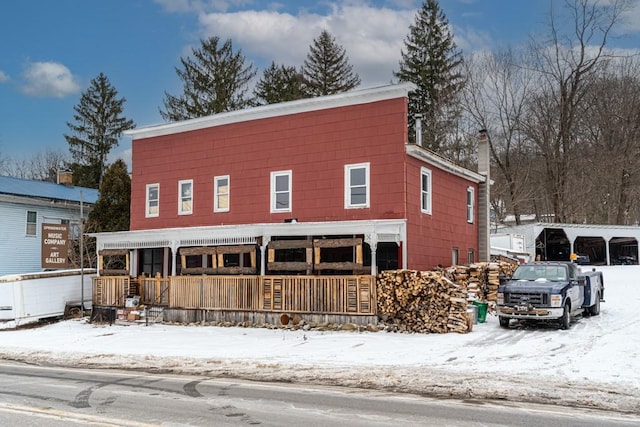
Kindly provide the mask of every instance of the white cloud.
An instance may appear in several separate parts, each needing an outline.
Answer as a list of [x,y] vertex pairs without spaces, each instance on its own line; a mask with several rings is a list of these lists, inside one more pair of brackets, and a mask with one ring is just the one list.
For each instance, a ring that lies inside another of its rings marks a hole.
[[268,66],[272,60],[279,64],[294,66],[301,66],[309,50],[310,43],[326,28],[335,38],[337,43],[345,49],[350,62],[362,80],[362,86],[366,87],[389,83],[393,79],[392,71],[397,68],[403,41],[414,18],[415,9],[394,10],[385,8],[376,8],[365,4],[345,5],[335,4],[327,15],[323,15],[301,12],[297,15],[272,11],[246,11],[231,13],[201,13],[200,18],[203,37],[218,36],[223,40],[232,39],[235,49],[240,48],[245,56],[259,62],[261,67]]
[[41,97],[55,97],[62,98],[68,95],[76,93],[80,91],[80,87],[75,81],[73,76],[68,68],[62,64],[53,62],[33,62],[28,65],[23,75],[25,82],[21,90],[27,95]]
[[640,32],[640,3],[636,3],[633,7],[628,10],[623,17],[622,32],[627,33],[629,32],[634,33]]
[[[325,3],[328,8],[321,13],[313,13],[301,5],[296,11],[283,12],[282,3],[274,2],[262,10],[251,9],[232,12],[227,12],[233,7],[252,5],[248,0],[154,0],[168,12],[198,13],[201,38],[217,36],[223,41],[231,38],[235,50],[240,49],[246,58],[259,67],[259,73],[273,61],[278,64],[297,67],[302,65],[312,42],[326,28],[340,45],[345,48],[349,61],[361,78],[363,88],[387,84],[393,80],[393,72],[398,70],[405,39],[409,32],[409,26],[413,24],[419,3],[414,0],[390,0],[386,3],[394,8],[375,6],[370,2],[358,0],[338,0]],[[491,45],[491,38],[484,32],[465,27],[452,29],[457,46],[466,54]],[[192,46],[185,46],[184,55],[190,55]]]
[[0,83],[3,83],[9,81],[9,76],[5,74],[1,69],[0,72]]

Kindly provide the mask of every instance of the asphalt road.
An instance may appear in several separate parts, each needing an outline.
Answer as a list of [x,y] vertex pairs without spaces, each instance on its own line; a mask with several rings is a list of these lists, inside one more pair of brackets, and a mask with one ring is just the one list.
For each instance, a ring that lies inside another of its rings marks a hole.
[[274,383],[262,383],[229,379],[124,371],[44,367],[0,361],[0,425],[55,427],[74,425],[139,427],[158,426],[339,426],[343,427],[410,426],[490,426],[578,426],[582,427],[635,426],[640,425],[640,417],[587,410],[503,402],[438,400],[426,397],[348,388],[324,387]]

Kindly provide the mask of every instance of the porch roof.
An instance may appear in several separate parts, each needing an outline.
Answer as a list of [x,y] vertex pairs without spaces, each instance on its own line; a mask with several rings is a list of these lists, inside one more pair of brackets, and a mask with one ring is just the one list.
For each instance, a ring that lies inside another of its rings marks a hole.
[[406,219],[382,219],[376,220],[342,221],[320,222],[296,222],[211,226],[160,229],[94,233],[88,234],[97,238],[97,249],[132,249],[162,247],[209,246],[249,244],[258,244],[258,238],[269,240],[273,236],[307,236],[364,234],[366,242],[399,242],[406,239]]

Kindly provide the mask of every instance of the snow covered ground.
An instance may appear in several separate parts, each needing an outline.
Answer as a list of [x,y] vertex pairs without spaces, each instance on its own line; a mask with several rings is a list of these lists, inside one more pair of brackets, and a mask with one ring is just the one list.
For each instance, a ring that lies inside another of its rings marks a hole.
[[596,267],[604,273],[605,299],[599,316],[579,318],[567,332],[553,327],[501,329],[495,315],[488,315],[486,323],[474,325],[473,332],[466,334],[404,334],[380,332],[331,332],[233,327],[150,325],[139,324],[106,326],[89,324],[84,320],[70,320],[34,329],[0,330],[0,358],[36,363],[90,367],[118,367],[167,372],[180,372],[211,376],[239,377],[258,380],[288,381],[373,388],[439,396],[473,399],[497,399],[559,404],[640,413],[640,283],[640,266]]

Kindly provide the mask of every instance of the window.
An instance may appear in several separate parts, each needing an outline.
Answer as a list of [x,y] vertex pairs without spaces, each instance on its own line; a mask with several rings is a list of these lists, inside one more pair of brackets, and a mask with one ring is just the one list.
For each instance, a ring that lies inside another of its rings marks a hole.
[[27,211],[26,226],[26,235],[29,236],[36,236],[37,232],[37,212],[33,211]]
[[291,179],[292,175],[292,171],[271,172],[271,212],[291,212],[292,190]]
[[141,254],[140,261],[141,266],[140,270],[148,277],[155,277],[157,273],[162,274],[163,264],[163,260],[164,250],[161,248],[149,248],[145,249],[140,249]]
[[229,183],[229,175],[225,176],[219,176],[214,178],[214,212],[229,212],[229,199],[230,195],[229,190],[230,190]]
[[193,180],[181,180],[178,184],[179,199],[178,200],[178,211],[179,215],[185,215],[192,214],[193,208]]
[[458,251],[459,252],[457,247],[453,247],[455,248],[452,248],[452,266],[458,265],[459,259],[458,255],[459,255]]
[[432,179],[431,170],[423,167],[421,170],[421,212],[430,215],[432,212]]
[[475,261],[475,252],[473,248],[469,248],[468,251],[468,264],[473,264]]
[[148,184],[146,187],[146,217],[155,217],[159,216],[159,184]]
[[474,221],[474,203],[475,205],[474,188],[472,187],[467,187],[467,222],[469,223],[473,223]]
[[62,219],[60,223],[68,226],[69,233],[69,237],[78,239],[80,237],[81,231],[80,226],[80,222],[78,221],[72,221],[68,219]]
[[364,164],[345,165],[345,208],[364,208],[369,207],[370,200],[369,171],[369,163],[362,163]]

